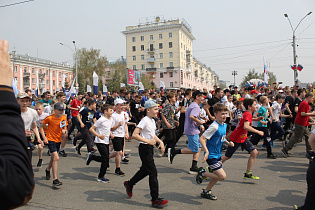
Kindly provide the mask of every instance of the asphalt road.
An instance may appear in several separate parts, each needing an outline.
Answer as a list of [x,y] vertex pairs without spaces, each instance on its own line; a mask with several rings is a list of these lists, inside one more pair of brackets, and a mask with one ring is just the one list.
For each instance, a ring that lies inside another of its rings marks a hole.
[[[176,156],[172,165],[168,162],[166,157],[154,158],[158,171],[158,177],[161,197],[170,201],[166,209],[243,209],[292,209],[293,204],[303,205],[307,187],[305,179],[309,161],[305,158],[305,143],[300,143],[293,149],[290,158],[283,158],[280,154],[281,142],[275,142],[274,153],[280,155],[276,160],[267,159],[265,150],[258,149],[259,154],[254,165],[253,174],[260,177],[260,180],[243,180],[243,175],[246,169],[247,160],[249,155],[244,151],[238,150],[230,160],[224,163],[223,167],[227,175],[226,180],[218,183],[211,191],[219,198],[215,201],[209,200],[200,197],[201,190],[206,187],[207,181],[199,185],[195,182],[195,176],[188,174],[192,159],[192,155],[180,155]],[[127,174],[124,178],[114,175],[115,166],[114,159],[110,159],[110,167],[105,178],[110,179],[110,183],[101,183],[96,181],[101,163],[93,162],[88,166],[84,163],[87,155],[86,148],[82,148],[82,156],[77,155],[71,142],[67,143],[66,151],[69,157],[60,157],[58,169],[58,177],[64,184],[58,189],[52,189],[52,180],[45,180],[45,169],[50,158],[46,153],[48,149],[44,149],[45,154],[43,158],[44,164],[42,168],[35,168],[38,160],[37,152],[33,150],[33,163],[36,186],[32,201],[20,209],[140,209],[150,209],[150,197],[148,177],[139,182],[134,188],[131,200],[126,194],[123,182],[131,178],[139,168],[141,163],[138,153],[138,143],[135,139],[126,143],[126,149],[130,155],[130,164],[122,164],[121,170]],[[177,147],[184,147],[186,139],[185,135],[180,141]],[[198,167],[207,165],[199,163]]]

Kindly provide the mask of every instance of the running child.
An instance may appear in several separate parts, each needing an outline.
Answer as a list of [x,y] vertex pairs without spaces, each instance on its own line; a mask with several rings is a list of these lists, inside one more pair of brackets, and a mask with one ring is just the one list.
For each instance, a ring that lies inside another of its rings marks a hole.
[[[48,114],[43,112],[44,108],[44,104],[41,102],[37,102],[35,105],[35,110],[37,111],[38,117],[37,126],[39,130],[41,124],[42,124],[44,119],[49,116]],[[38,159],[37,167],[42,167],[43,161],[42,157],[43,147],[43,143],[39,143],[38,146],[38,151],[39,161]],[[47,132],[47,127],[44,127],[44,132]],[[42,141],[43,139],[43,138],[39,132],[41,139]]]
[[[64,110],[64,106],[63,103],[57,102],[54,106],[54,110],[55,114],[47,117],[43,120],[43,124],[41,124],[40,129],[41,134],[44,139],[44,143],[47,144],[51,155],[51,159],[48,166],[45,171],[46,173],[46,180],[50,180],[51,176],[50,173],[51,168],[53,172],[53,187],[56,187],[62,185],[62,182],[59,181],[57,177],[57,172],[59,157],[58,153],[59,151],[63,135],[66,135],[67,131],[67,119],[65,115],[63,115]],[[46,136],[43,129],[44,125],[45,127],[44,123],[48,125]]]
[[[222,158],[222,163],[231,158],[232,156],[238,148],[240,146],[241,146],[247,151],[251,154],[248,160],[247,166],[247,170],[244,176],[244,179],[259,179],[259,177],[253,176],[252,171],[253,165],[258,154],[258,152],[252,143],[248,140],[247,136],[247,132],[249,132],[256,133],[263,137],[264,133],[265,132],[259,131],[250,126],[253,120],[252,117],[252,113],[256,111],[257,111],[257,105],[255,100],[253,99],[248,98],[244,99],[243,104],[246,110],[243,115],[242,118],[236,128],[231,134],[229,139],[234,143],[234,147],[229,146],[225,154]],[[259,120],[263,119],[263,117],[259,117],[254,120]]]
[[[209,166],[211,173],[206,171],[203,167],[199,168],[196,178],[197,183],[201,184],[204,179],[210,178],[210,181],[207,187],[201,192],[201,197],[213,200],[217,200],[217,197],[213,195],[211,190],[216,183],[225,179],[226,178],[226,174],[222,167],[222,163],[221,154],[223,144],[225,141],[227,124],[225,124],[228,108],[224,105],[218,102],[213,108],[215,119],[216,119],[203,134],[200,138],[200,142],[205,152],[205,155],[203,159],[202,163],[207,162]],[[227,143],[230,147],[234,147],[234,143],[232,142]]]
[[152,206],[158,208],[162,208],[169,202],[159,197],[159,187],[157,177],[157,170],[153,158],[154,152],[153,148],[157,142],[163,154],[165,150],[163,142],[155,135],[156,125],[155,121],[153,118],[157,117],[158,107],[156,103],[152,100],[147,100],[144,106],[147,112],[146,117],[143,118],[137,126],[133,134],[133,138],[139,141],[139,153],[142,164],[139,171],[128,181],[124,181],[124,185],[126,189],[126,192],[130,198],[133,196],[132,190],[134,185],[141,180],[147,176],[149,176],[149,182]]

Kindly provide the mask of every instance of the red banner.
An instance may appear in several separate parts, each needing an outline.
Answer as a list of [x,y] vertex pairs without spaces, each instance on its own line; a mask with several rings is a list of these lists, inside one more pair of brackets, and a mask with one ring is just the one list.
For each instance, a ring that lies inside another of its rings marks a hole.
[[134,71],[135,70],[128,69],[128,85],[135,85],[134,78],[135,78]]

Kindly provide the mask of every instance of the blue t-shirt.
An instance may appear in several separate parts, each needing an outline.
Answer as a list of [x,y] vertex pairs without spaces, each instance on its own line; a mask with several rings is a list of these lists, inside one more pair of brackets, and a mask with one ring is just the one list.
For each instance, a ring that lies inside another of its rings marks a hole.
[[[264,118],[262,121],[266,122],[267,120],[267,116],[268,118],[267,113],[267,109],[265,107],[261,106],[258,112],[258,117],[263,116]],[[267,127],[267,123],[266,125],[263,125],[259,120],[258,123],[258,127]]]
[[222,146],[223,144],[226,140],[226,130],[227,126],[224,122],[224,124],[221,124],[215,120],[209,127],[202,135],[207,139],[206,144],[209,154],[208,159],[219,159],[221,156],[222,150]]

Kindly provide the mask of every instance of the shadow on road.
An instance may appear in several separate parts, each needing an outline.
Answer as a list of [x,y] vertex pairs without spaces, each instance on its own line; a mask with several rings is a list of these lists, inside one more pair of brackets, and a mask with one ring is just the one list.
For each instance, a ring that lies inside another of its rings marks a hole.
[[[303,203],[305,196],[303,192],[295,190],[280,190],[276,197],[266,197],[266,200],[279,203],[284,205],[288,205],[293,206],[294,204]],[[297,195],[297,194],[301,194],[302,195]],[[283,208],[278,208],[281,209]],[[291,207],[290,209],[292,209]]]

